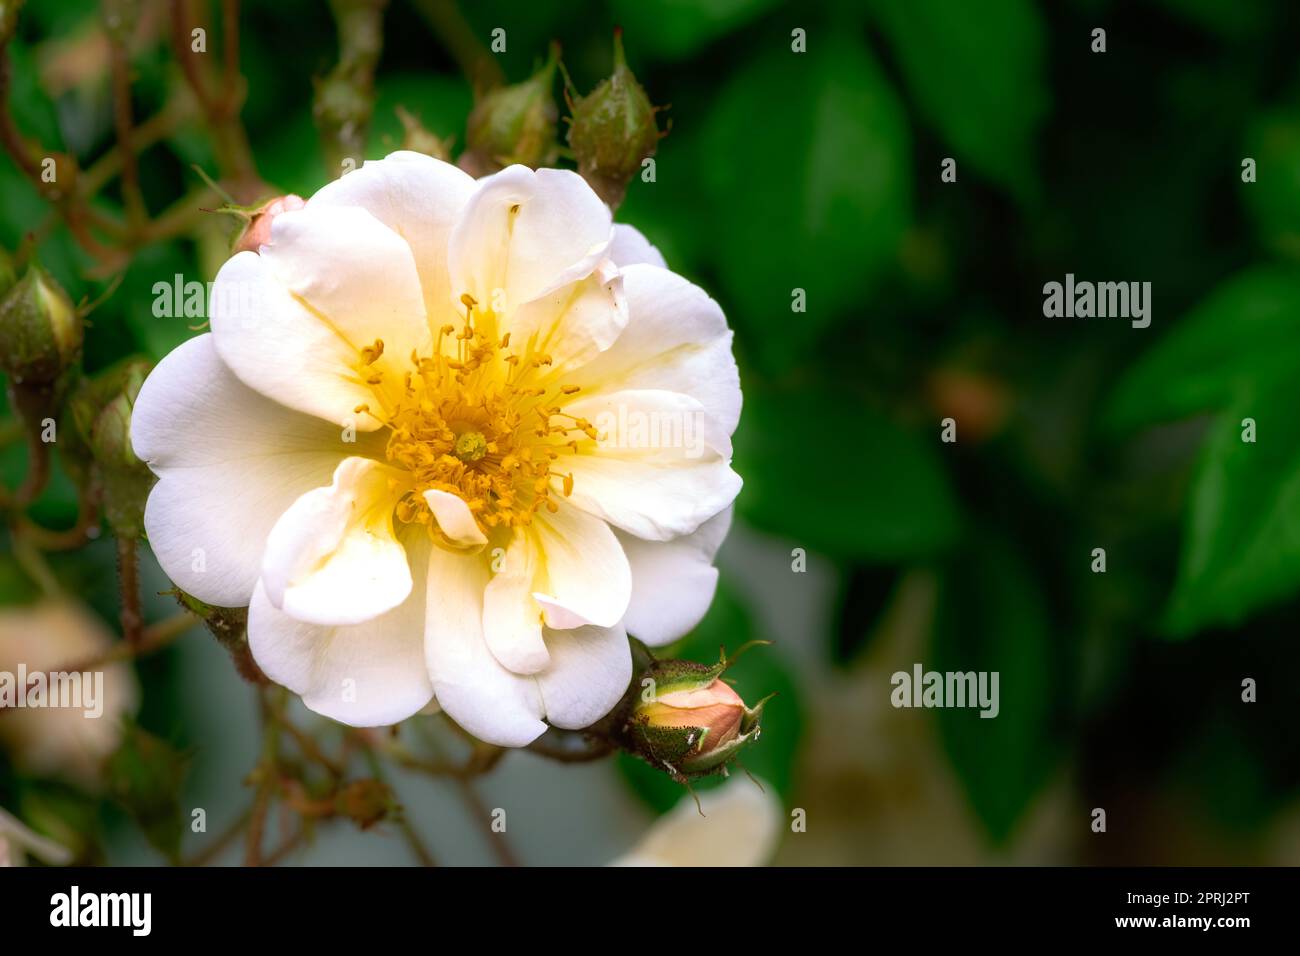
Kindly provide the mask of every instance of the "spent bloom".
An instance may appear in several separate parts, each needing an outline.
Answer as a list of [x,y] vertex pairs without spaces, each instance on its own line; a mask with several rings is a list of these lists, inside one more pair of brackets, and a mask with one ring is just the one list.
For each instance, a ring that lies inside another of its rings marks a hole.
[[248,644],[260,668],[322,714],[359,727],[395,723],[436,702],[471,734],[500,745],[522,746],[552,726],[587,727],[617,704],[632,677],[628,633],[653,646],[673,641],[695,625],[711,602],[718,574],[712,565],[741,482],[729,464],[742,399],[726,319],[711,297],[667,268],[658,252],[630,227],[612,225],[610,210],[574,172],[513,166],[480,180],[427,155],[400,151],[327,184],[300,208],[275,215],[266,244],[232,256],[215,278],[209,333],[189,340],[158,364],[134,402],[134,451],[160,478],[148,499],[144,528],[161,565],[181,588],[212,606],[248,607]]

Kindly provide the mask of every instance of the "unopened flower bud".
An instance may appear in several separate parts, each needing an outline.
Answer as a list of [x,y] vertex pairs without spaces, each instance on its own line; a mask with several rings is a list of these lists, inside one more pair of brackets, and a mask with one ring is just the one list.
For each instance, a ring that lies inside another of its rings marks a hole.
[[476,103],[467,121],[467,143],[470,151],[461,159],[473,175],[482,175],[515,163],[536,167],[553,163],[557,155],[556,128],[558,113],[553,94],[554,79],[559,60],[559,45],[552,44],[546,63],[525,82],[490,90]]
[[34,263],[19,281],[11,287],[0,302],[0,363],[15,385],[26,386],[48,385],[56,381],[79,357],[84,335],[83,322],[72,302],[55,279]]
[[101,491],[104,515],[115,535],[126,538],[138,537],[141,532],[144,504],[154,479],[148,468],[134,454],[130,438],[130,419],[135,400],[151,366],[147,360],[130,357],[89,380],[83,380],[67,405],[75,426],[77,443],[68,449],[74,462],[80,457],[76,452],[89,458],[89,475]]
[[425,154],[443,161],[449,161],[451,157],[451,139],[444,140],[426,128],[416,116],[399,105],[396,109],[396,114],[402,124],[404,133],[400,148]]
[[751,709],[721,676],[730,663],[724,656],[711,667],[687,661],[653,661],[638,681],[642,690],[631,707],[622,730],[635,752],[652,764],[680,779],[726,772],[726,767],[743,748],[759,738],[761,714],[766,698]]
[[232,254],[244,251],[259,252],[261,246],[270,243],[272,223],[275,217],[282,213],[302,209],[305,205],[305,201],[295,194],[289,194],[269,200],[254,210],[247,212],[247,225],[242,234],[233,247]]
[[657,110],[627,65],[620,31],[616,31],[614,41],[614,72],[589,94],[571,103],[572,116],[568,139],[581,174],[598,194],[614,209],[621,203],[628,184],[641,168],[643,161],[654,154],[661,136],[655,116]]

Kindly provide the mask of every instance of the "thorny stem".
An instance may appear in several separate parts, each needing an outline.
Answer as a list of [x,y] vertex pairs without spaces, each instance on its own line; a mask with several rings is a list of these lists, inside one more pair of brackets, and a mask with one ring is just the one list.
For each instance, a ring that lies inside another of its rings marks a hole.
[[[29,684],[43,676],[47,679],[54,673],[72,673],[98,670],[109,664],[145,656],[168,646],[199,623],[199,618],[187,611],[183,611],[144,628],[139,641],[134,644],[119,641],[104,653],[44,671],[29,672]],[[23,555],[28,554],[36,560],[40,570],[23,565],[27,573],[49,578],[46,582],[37,581],[48,596],[58,595],[58,585],[40,553],[20,538],[14,538],[14,552],[20,563],[24,561]],[[0,716],[12,708],[0,707]]]
[[[471,777],[460,775],[452,778],[471,817],[481,828],[492,851],[501,865],[508,867],[518,867],[520,863],[512,848],[505,832],[496,832],[492,827],[492,816],[480,796]],[[425,736],[425,743],[434,753],[436,759],[444,759],[441,746],[431,733]],[[498,753],[492,763],[504,752],[501,748],[491,748]]]
[[137,545],[134,538],[117,537],[117,555],[121,601],[120,620],[124,638],[129,645],[137,646],[143,638],[143,619],[140,602]]
[[193,867],[202,866],[210,862],[218,856],[242,835],[251,815],[251,808],[246,808],[238,817],[209,844],[181,865]]
[[413,4],[418,13],[423,17],[439,40],[451,54],[477,93],[489,88],[503,84],[505,79],[504,74],[497,60],[479,40],[453,0],[414,0]]
[[197,99],[208,122],[218,163],[223,175],[233,181],[232,192],[242,201],[247,202],[266,189],[257,173],[247,135],[239,119],[243,82],[237,71],[238,43],[238,5],[228,1],[222,8],[226,28],[225,81],[225,96],[216,97],[210,92],[205,60],[192,49],[192,21],[189,0],[172,0],[172,41],[173,51],[187,83]]
[[[398,814],[396,822],[398,827],[416,859],[423,867],[437,867],[437,862],[424,841],[407,816],[403,807]],[[388,781],[382,763],[367,738],[364,754],[373,777],[386,785]]]
[[382,49],[384,11],[388,0],[331,0],[330,8],[336,22],[339,41],[339,61],[330,74],[317,82],[313,114],[320,132],[328,169],[335,175],[341,175],[346,160],[358,164],[364,157],[366,141],[374,106],[374,74]]
[[263,726],[263,755],[254,773],[257,784],[246,840],[245,866],[264,866],[262,848],[265,825],[277,780],[279,731],[284,700],[283,693],[277,689],[259,693]]
[[121,188],[128,221],[133,232],[139,232],[149,217],[140,187],[137,155],[135,146],[131,105],[130,68],[127,50],[121,38],[111,31],[110,54],[115,126],[119,151],[121,158]]

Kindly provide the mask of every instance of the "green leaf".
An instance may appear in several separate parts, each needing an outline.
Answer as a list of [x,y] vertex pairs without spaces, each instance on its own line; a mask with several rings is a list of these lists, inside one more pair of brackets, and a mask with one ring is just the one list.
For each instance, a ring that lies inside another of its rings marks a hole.
[[[800,696],[777,647],[755,647],[746,652],[725,674],[742,698],[750,705],[771,692],[777,695],[764,707],[761,736],[739,759],[744,768],[776,789],[783,797],[788,795],[793,782],[795,761],[802,728],[802,708]],[[716,598],[707,615],[692,633],[673,646],[654,651],[656,657],[686,659],[709,664],[717,662],[720,646],[732,653],[751,639],[764,639],[747,610],[724,584],[720,584]],[[636,793],[658,812],[665,812],[688,794],[685,788],[639,758],[621,752],[617,761],[621,773]],[[718,776],[698,779],[691,785],[699,791],[721,784],[725,778]],[[733,765],[733,773],[744,773],[740,767]]]
[[134,818],[151,844],[173,862],[178,859],[184,826],[181,798],[181,790],[191,756],[178,750],[166,741],[147,732],[129,720],[124,725],[122,744],[108,761],[109,792]]
[[618,0],[615,4],[615,19],[624,29],[630,49],[666,59],[675,60],[688,56],[714,39],[734,31],[775,5],[778,0]]
[[[727,307],[743,341],[769,370],[786,370],[808,356],[824,332],[849,309],[859,316],[868,309],[874,284],[895,264],[901,239],[911,220],[911,161],[909,129],[895,95],[864,46],[848,35],[829,34],[808,54],[794,54],[786,47],[761,54],[726,85],[704,124],[702,178],[708,202],[698,217],[699,228],[711,229]],[[795,288],[806,292],[806,311],[793,312]],[[657,176],[696,175],[661,164]]]
[[909,0],[876,2],[878,21],[895,48],[903,73],[924,115],[940,132],[954,152],[959,171],[966,163],[1022,200],[1032,199],[1040,188],[1034,157],[1036,134],[1047,113],[1049,102],[1044,66],[1044,26],[1031,0]]
[[[135,343],[150,358],[157,362],[190,337],[202,334],[207,328],[190,328],[204,326],[206,315],[185,316],[184,307],[192,289],[185,284],[201,281],[190,257],[182,252],[177,242],[145,246],[137,253],[127,270],[121,286],[115,293],[113,307],[120,311]],[[167,286],[172,314],[159,317],[154,314],[154,304],[161,299],[155,289],[159,284]],[[205,285],[202,296],[202,311],[206,313],[208,297]],[[178,274],[180,278],[180,295],[178,302],[176,292]]]
[[[1178,576],[1164,625],[1173,635],[1182,636],[1212,625],[1236,625],[1250,612],[1294,594],[1300,586],[1300,413],[1300,377],[1293,377],[1242,395],[1230,410],[1217,419],[1202,449],[1194,481]],[[1249,417],[1255,421],[1255,442],[1243,441],[1243,420]]]
[[1270,248],[1294,261],[1300,259],[1300,123],[1292,110],[1269,113],[1256,120],[1248,134],[1243,156],[1256,160],[1256,182],[1240,182],[1239,187],[1245,204],[1255,222],[1262,239]]
[[786,394],[747,390],[745,410],[736,437],[735,468],[746,482],[736,503],[742,516],[760,529],[789,538],[794,543],[835,557],[879,561],[898,561],[930,555],[947,547],[955,540],[959,524],[958,510],[938,450],[937,430],[929,440],[898,425],[849,392],[804,387]]
[[948,707],[936,711],[940,734],[947,753],[974,810],[995,842],[1004,843],[1050,771],[1057,744],[1052,731],[1052,705],[1056,695],[1052,631],[1044,598],[1028,564],[1007,542],[987,531],[953,563],[944,579],[934,637],[933,662],[925,662],[925,669],[946,672],[998,672],[998,716],[991,718],[980,717],[980,709]]
[[401,106],[417,117],[425,128],[443,140],[454,139],[453,147],[456,152],[465,147],[465,123],[472,104],[472,97],[468,84],[458,78],[417,73],[402,73],[381,76],[378,82],[367,153],[368,159],[381,157],[399,148],[405,132],[395,109]]
[[1300,270],[1277,266],[1251,268],[1219,286],[1208,299],[1186,316],[1124,375],[1110,400],[1105,419],[1111,428],[1126,430],[1208,411],[1223,410],[1243,392],[1268,382],[1300,374],[1300,355],[1295,352],[1296,335],[1300,330]]

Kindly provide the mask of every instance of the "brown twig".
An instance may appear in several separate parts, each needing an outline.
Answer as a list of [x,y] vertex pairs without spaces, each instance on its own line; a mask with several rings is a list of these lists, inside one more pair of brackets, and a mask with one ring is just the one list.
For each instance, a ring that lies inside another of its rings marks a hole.
[[117,540],[117,558],[121,603],[120,620],[124,639],[129,645],[138,646],[143,638],[143,618],[140,601],[137,546],[135,539],[119,536]]

